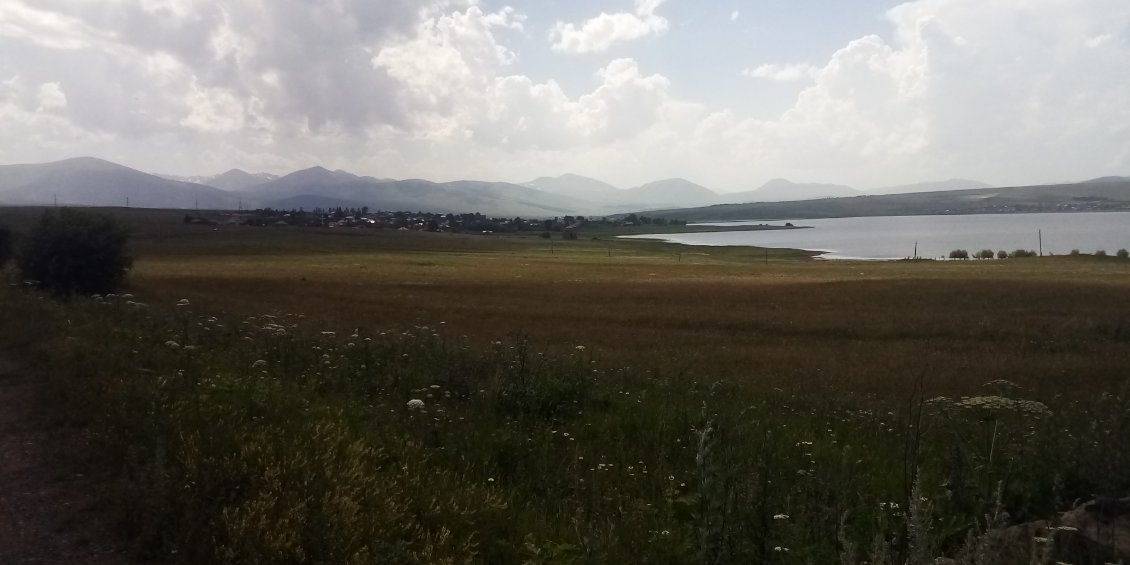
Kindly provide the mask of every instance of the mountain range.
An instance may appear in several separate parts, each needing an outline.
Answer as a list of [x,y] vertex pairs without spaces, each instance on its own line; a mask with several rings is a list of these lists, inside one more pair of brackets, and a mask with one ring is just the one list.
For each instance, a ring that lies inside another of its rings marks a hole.
[[[977,197],[985,202],[1005,202],[997,196],[979,196],[987,190],[1000,190],[1002,194],[1015,189],[994,189],[981,182],[961,179],[896,186],[865,192],[841,184],[799,183],[774,178],[754,190],[721,194],[685,179],[672,178],[623,189],[593,178],[572,174],[539,178],[521,184],[470,180],[436,182],[420,179],[399,180],[366,176],[316,166],[280,176],[233,169],[214,176],[178,177],[155,175],[95,158],[81,157],[48,163],[0,166],[0,205],[66,204],[73,205],[219,209],[270,207],[280,209],[341,207],[462,213],[475,212],[499,216],[549,217],[573,214],[597,215],[660,210],[689,210],[685,215],[724,213],[727,217],[753,210],[818,210],[818,216],[839,215],[858,208],[862,200],[878,205],[891,196],[905,208],[905,202],[933,202],[938,209],[967,209],[959,203]],[[1049,188],[1031,187],[1046,200],[1048,190],[1078,198],[1119,190],[1130,181],[1130,177],[1102,177],[1071,185],[1053,185]],[[1063,187],[1088,187],[1081,192]],[[948,208],[940,203],[959,202]]]

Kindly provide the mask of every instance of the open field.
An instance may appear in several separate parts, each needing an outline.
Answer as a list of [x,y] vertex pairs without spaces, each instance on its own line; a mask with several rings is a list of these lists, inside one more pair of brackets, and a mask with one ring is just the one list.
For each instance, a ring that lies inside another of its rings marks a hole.
[[[340,547],[377,552],[365,541],[403,520],[403,551],[381,546],[389,562],[506,562],[825,563],[840,558],[848,544],[858,549],[844,563],[890,551],[901,564],[927,555],[960,554],[967,534],[1016,521],[1042,518],[1095,495],[1125,495],[1130,483],[1130,419],[1126,413],[1130,359],[1130,261],[1086,256],[961,262],[827,262],[786,250],[688,247],[585,233],[576,241],[525,236],[182,225],[176,213],[118,211],[135,229],[130,290],[147,308],[120,299],[53,306],[6,291],[4,336],[41,333],[64,376],[87,384],[70,393],[60,384],[60,405],[95,411],[87,417],[126,439],[110,447],[144,483],[135,505],[164,519],[135,525],[153,553],[194,546],[190,560],[268,562],[299,546],[337,563]],[[430,508],[392,508],[429,490],[439,494]],[[421,398],[439,411],[404,411],[409,398]],[[928,544],[910,534],[925,523],[933,533]],[[960,397],[990,397],[989,405],[961,404]],[[325,493],[316,505],[294,492]],[[0,222],[20,226],[9,211],[0,211]],[[201,485],[195,495],[167,484]],[[319,480],[287,469],[319,470]],[[333,531],[355,538],[326,542]]]
[[493,236],[384,231],[305,231],[289,229],[179,226],[174,222],[168,231],[138,232],[132,286],[149,299],[168,304],[187,297],[204,310],[240,314],[303,314],[310,323],[327,330],[392,329],[443,323],[447,332],[485,342],[522,332],[544,346],[589,345],[609,362],[649,369],[653,365],[726,379],[882,393],[923,372],[938,392],[965,392],[999,377],[1017,380],[1049,394],[1088,391],[1074,386],[1063,389],[1063,381],[1111,386],[1126,378],[1120,368],[1130,366],[1130,262],[1083,257],[954,262],[814,262],[787,251],[754,249],[693,247],[609,238],[547,241],[535,235]]

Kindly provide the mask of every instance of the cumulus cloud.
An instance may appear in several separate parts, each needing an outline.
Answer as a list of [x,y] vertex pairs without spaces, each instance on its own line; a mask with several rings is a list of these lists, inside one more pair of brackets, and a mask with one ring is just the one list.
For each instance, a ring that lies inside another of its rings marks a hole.
[[[719,189],[746,189],[775,176],[867,186],[960,176],[996,183],[1042,182],[1130,171],[1130,5],[1123,0],[1078,0],[917,0],[890,10],[882,35],[859,37],[812,64],[762,64],[743,73],[763,80],[796,81],[796,98],[775,116],[750,106],[712,107],[684,96],[678,73],[653,57],[608,58],[592,64],[589,80],[556,78],[555,68],[522,69],[527,20],[512,8],[488,8],[474,0],[368,1],[251,0],[223,3],[200,0],[0,0],[0,162],[39,161],[87,153],[166,172],[208,172],[236,166],[282,172],[316,164],[383,176],[508,179],[572,170],[626,185],[666,176],[683,176]],[[664,32],[661,0],[640,1],[630,11],[554,26],[551,50],[573,53],[601,52],[620,42]],[[771,87],[762,81],[746,81],[750,101]]]
[[752,77],[777,81],[794,81],[804,79],[809,79],[814,77],[818,69],[811,65],[805,63],[803,64],[764,64],[752,69],[747,69],[743,70],[742,74]]
[[655,13],[665,0],[635,0],[635,8],[633,12],[603,13],[580,24],[557,22],[550,33],[553,50],[566,53],[585,53],[602,52],[617,44],[649,36],[662,34],[669,28],[668,20]]
[[629,137],[656,123],[661,107],[670,101],[669,80],[658,74],[645,75],[633,59],[615,59],[593,74],[598,86],[589,93],[569,98],[556,81],[537,82],[527,76],[508,72],[517,55],[503,46],[495,32],[505,29],[520,29],[521,21],[510,8],[487,14],[475,5],[465,10],[435,15],[420,22],[415,36],[386,45],[372,58],[373,65],[383,69],[398,82],[399,105],[410,110],[409,134],[418,139],[478,143],[518,150],[558,150]]
[[1121,70],[1130,59],[1130,47],[1125,40],[1095,40],[1106,35],[1125,38],[1130,26],[1130,6],[1116,0],[1103,0],[1091,10],[1081,10],[1072,2],[1028,2],[1013,0],[986,5],[952,0],[922,0],[901,5],[886,14],[895,31],[891,41],[873,35],[850,42],[818,68],[765,65],[746,74],[777,79],[809,76],[814,83],[802,91],[790,109],[773,120],[742,120],[726,113],[708,121],[710,137],[731,139],[732,156],[745,155],[780,174],[875,185],[889,178],[898,182],[935,177],[966,175],[1001,183],[1045,182],[1130,169],[1130,105],[1130,76]]

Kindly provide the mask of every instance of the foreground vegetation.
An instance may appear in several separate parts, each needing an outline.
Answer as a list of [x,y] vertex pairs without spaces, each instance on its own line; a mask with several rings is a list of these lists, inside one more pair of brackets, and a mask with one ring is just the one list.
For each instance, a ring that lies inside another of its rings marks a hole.
[[[264,239],[261,231],[155,231],[138,222],[132,294],[54,301],[14,286],[0,293],[0,335],[47,363],[52,412],[98,431],[102,453],[126,475],[119,498],[123,527],[144,555],[174,562],[483,563],[924,563],[942,553],[980,563],[1001,562],[975,536],[990,528],[1047,517],[1097,496],[1125,496],[1130,488],[1127,266],[1114,258],[1068,257],[997,263],[818,263],[750,249],[694,250],[652,242],[581,240],[551,248],[537,238],[478,238],[431,234],[290,232]],[[1041,559],[1054,557],[1055,537],[1035,546]],[[1082,562],[1061,546],[1057,559]]]

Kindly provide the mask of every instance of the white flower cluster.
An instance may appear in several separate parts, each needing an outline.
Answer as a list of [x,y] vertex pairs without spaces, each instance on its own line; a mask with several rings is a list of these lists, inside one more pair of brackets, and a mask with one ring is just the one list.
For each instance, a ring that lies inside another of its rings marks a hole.
[[1037,416],[1048,415],[1052,412],[1046,405],[1037,401],[1014,399],[998,396],[978,396],[974,397],[965,397],[956,402],[956,406],[967,409],[1003,412],[1012,412]]
[[1046,404],[1036,401],[1010,398],[994,395],[963,397],[955,401],[945,397],[939,397],[928,400],[926,404],[944,409],[964,410],[977,413],[984,417],[993,417],[1007,413],[1040,417],[1051,415],[1051,411]]

